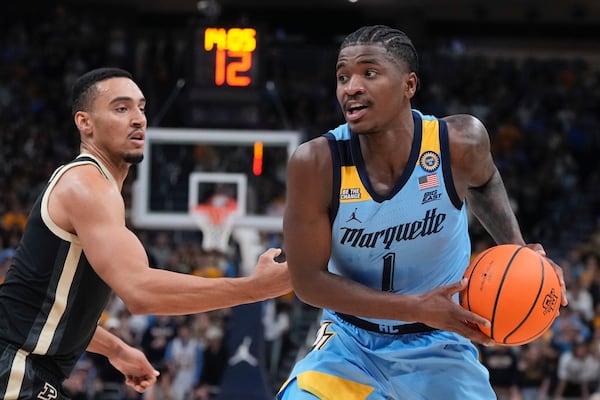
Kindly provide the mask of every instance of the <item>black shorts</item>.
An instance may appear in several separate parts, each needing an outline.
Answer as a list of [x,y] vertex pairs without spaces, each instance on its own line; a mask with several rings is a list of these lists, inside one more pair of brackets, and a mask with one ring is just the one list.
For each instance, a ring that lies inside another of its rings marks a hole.
[[62,383],[63,379],[52,374],[45,369],[34,363],[26,353],[9,344],[0,342],[0,400],[20,400],[31,399],[54,400],[71,400],[62,390]]

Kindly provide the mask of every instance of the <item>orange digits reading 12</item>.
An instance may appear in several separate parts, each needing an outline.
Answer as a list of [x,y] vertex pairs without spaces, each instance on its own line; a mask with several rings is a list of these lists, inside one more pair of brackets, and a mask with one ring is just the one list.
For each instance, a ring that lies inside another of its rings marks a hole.
[[252,28],[206,28],[204,32],[204,49],[209,52],[216,48],[214,82],[218,86],[249,86],[252,82],[252,78],[247,73],[252,69],[253,61],[253,54],[257,47],[256,33],[256,29]]

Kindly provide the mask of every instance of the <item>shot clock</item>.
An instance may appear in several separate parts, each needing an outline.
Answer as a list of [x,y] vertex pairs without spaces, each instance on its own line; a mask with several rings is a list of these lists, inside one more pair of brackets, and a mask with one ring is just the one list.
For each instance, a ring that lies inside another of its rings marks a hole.
[[256,29],[252,28],[229,28],[231,29],[209,27],[204,29],[204,51],[214,53],[214,84],[217,86],[249,86],[252,82],[253,57],[257,47]]
[[260,112],[259,108],[262,84],[260,78],[259,67],[260,37],[258,28],[253,26],[231,26],[197,26],[195,30],[194,50],[192,54],[192,81],[189,90],[189,103],[192,109],[188,116],[190,125],[199,127],[228,128],[252,127],[258,125],[260,120]]
[[199,86],[209,88],[235,88],[252,87],[257,84],[258,74],[258,47],[259,43],[257,29],[253,27],[225,27],[212,26],[198,28],[197,32],[195,57],[196,61],[196,78]]

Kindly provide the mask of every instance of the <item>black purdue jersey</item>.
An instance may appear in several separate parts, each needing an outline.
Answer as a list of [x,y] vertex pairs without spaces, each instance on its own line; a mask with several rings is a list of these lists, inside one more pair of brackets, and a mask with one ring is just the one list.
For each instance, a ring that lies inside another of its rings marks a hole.
[[66,378],[88,345],[94,333],[99,319],[108,301],[111,291],[91,267],[83,251],[77,236],[61,229],[50,219],[48,211],[48,195],[60,177],[66,170],[86,164],[93,164],[116,186],[115,180],[99,161],[87,155],[83,155],[57,169],[32,207],[25,230],[12,264],[0,289],[0,340],[19,349],[21,356],[14,360],[7,360],[3,356],[1,363],[12,362],[12,374],[19,373],[15,369],[25,368],[25,361],[22,356],[39,365],[58,377]]

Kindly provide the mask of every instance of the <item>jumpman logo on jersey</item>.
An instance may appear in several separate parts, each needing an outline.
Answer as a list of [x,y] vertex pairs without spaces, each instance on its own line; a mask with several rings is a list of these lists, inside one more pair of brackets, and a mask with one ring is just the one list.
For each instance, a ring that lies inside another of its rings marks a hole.
[[252,338],[250,336],[246,336],[236,350],[235,354],[229,360],[229,365],[234,365],[244,361],[254,367],[258,365],[258,361],[250,352],[250,347],[252,342]]
[[356,214],[357,212],[357,208],[355,208],[354,212],[352,212],[351,216],[348,218],[346,222],[350,222],[350,221],[354,220],[360,223],[362,223],[362,221],[361,220],[357,218]]

